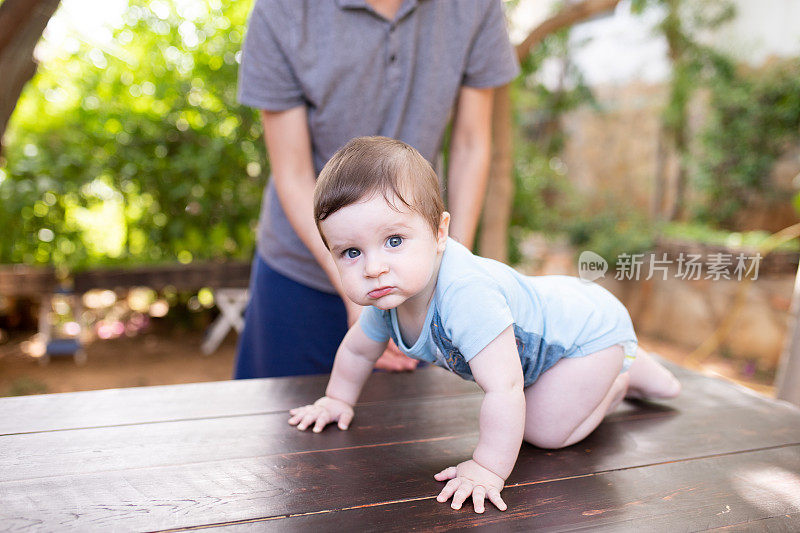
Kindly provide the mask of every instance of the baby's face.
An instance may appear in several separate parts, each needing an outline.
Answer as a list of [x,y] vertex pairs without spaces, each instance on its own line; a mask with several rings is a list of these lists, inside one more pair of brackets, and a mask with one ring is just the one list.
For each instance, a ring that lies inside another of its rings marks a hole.
[[446,244],[448,215],[444,216],[438,235],[434,235],[428,222],[420,215],[410,210],[398,199],[393,202],[399,211],[390,206],[380,193],[371,198],[345,207],[335,212],[320,223],[341,277],[345,293],[354,302],[361,305],[372,305],[381,309],[395,308],[408,301],[418,301],[420,296],[426,299],[422,306],[427,306],[427,300],[435,286],[439,258]]

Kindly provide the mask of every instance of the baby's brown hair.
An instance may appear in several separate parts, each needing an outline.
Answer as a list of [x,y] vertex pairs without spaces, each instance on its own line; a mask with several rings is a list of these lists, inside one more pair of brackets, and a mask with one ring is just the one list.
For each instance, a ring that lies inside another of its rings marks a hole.
[[320,227],[320,222],[344,207],[370,198],[379,191],[390,206],[395,207],[390,198],[397,197],[406,207],[422,216],[429,224],[436,236],[444,207],[438,179],[429,162],[416,150],[404,142],[386,137],[373,136],[354,138],[332,156],[320,173],[314,193],[314,217],[324,243],[329,246]]

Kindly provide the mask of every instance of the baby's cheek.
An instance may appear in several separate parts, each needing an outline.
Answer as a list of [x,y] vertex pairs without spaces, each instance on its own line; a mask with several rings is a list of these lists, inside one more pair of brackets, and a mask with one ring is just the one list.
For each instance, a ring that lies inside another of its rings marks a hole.
[[340,269],[340,275],[342,283],[343,288],[346,295],[352,299],[360,298],[364,296],[359,294],[359,284],[354,282],[353,276],[346,272],[342,272]]
[[362,301],[366,298],[362,291],[352,286],[348,286],[343,283],[344,287],[344,291],[347,296],[352,300],[363,305]]

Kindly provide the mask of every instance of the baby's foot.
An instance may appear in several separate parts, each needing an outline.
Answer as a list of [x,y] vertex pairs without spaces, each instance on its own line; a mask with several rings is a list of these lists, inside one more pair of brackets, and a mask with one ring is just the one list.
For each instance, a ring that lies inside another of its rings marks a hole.
[[677,397],[681,391],[681,383],[672,373],[659,363],[646,352],[640,349],[635,360],[630,369],[631,374],[630,384],[625,397],[632,399],[668,399]]

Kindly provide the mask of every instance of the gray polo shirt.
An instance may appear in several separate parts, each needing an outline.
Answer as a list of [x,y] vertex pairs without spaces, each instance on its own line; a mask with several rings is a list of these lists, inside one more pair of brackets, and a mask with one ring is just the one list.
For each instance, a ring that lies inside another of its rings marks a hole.
[[[279,112],[303,104],[307,109],[315,172],[319,173],[329,158],[352,137],[368,135],[381,135],[399,139],[415,147],[432,164],[440,151],[444,133],[460,87],[494,87],[508,83],[520,70],[508,37],[501,0],[405,0],[392,21],[377,14],[364,0],[257,0],[250,17],[239,73],[239,101],[247,106]],[[258,232],[258,253],[271,268],[291,279],[321,291],[336,293],[327,276],[287,221],[270,178],[264,194]]]

